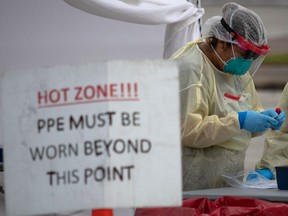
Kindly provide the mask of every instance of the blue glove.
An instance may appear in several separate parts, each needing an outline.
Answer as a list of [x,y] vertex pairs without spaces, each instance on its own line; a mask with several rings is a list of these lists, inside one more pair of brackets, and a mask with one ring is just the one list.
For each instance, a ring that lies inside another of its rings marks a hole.
[[246,181],[251,181],[260,180],[259,178],[259,174],[260,175],[266,179],[271,180],[274,178],[274,175],[272,171],[268,169],[258,169],[260,170],[255,170],[255,172],[250,172],[247,176]]
[[268,109],[262,112],[261,113],[271,117],[274,118],[275,118],[279,115],[278,114],[275,110],[271,109]]
[[276,130],[279,130],[283,124],[286,120],[286,116],[285,112],[281,111],[281,113],[275,118],[278,122],[278,123],[277,125],[273,125],[272,128]]
[[246,111],[242,112],[239,112],[238,115],[238,119],[240,124],[240,128],[243,129],[244,129],[252,133],[257,133],[262,132],[268,129],[269,128],[271,128],[271,125],[275,125],[274,126],[278,124],[278,121],[270,116],[258,112],[252,111]]
[[273,173],[270,169],[259,169],[255,171],[260,174],[267,179],[272,180],[274,178],[274,174]]
[[285,112],[282,111],[278,114],[275,110],[271,109],[267,109],[269,110],[266,110],[260,113],[267,115],[268,116],[270,116],[277,120],[277,124],[276,125],[272,125],[271,128],[277,130],[279,130],[284,122],[285,122],[286,118]]

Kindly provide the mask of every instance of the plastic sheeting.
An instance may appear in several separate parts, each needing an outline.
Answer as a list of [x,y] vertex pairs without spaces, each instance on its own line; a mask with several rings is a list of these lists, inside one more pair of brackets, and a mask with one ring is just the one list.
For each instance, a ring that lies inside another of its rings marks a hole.
[[195,198],[184,200],[182,207],[152,208],[142,208],[136,209],[135,216],[231,216],[235,215],[240,216],[256,216],[279,215],[288,215],[288,204],[280,203],[274,203],[258,199],[239,197],[225,196],[220,198],[219,198],[213,202],[206,198]]
[[163,24],[167,24],[164,46],[163,57],[168,58],[178,49],[189,41],[193,41],[199,39],[200,36],[199,19],[204,15],[204,8],[199,8],[190,2],[185,0],[62,0],[70,5],[86,12],[99,16],[111,19],[133,23],[150,25]]

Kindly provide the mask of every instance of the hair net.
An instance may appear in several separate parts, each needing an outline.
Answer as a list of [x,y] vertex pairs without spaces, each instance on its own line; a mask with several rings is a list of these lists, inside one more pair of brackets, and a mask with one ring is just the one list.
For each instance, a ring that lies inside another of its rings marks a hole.
[[203,27],[202,34],[205,37],[215,37],[220,40],[232,43],[238,43],[237,40],[232,40],[231,34],[223,26],[220,21],[223,17],[227,24],[236,32],[245,39],[256,46],[260,46],[267,43],[267,34],[263,23],[260,17],[254,12],[238,4],[234,3],[226,3],[222,8],[222,16],[215,16],[209,19],[205,22]]

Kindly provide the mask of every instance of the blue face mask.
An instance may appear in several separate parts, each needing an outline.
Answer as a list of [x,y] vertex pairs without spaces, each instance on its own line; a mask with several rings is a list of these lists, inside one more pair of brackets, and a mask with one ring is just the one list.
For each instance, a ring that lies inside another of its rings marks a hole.
[[223,70],[228,73],[235,75],[244,75],[250,68],[252,64],[253,60],[252,58],[250,59],[244,59],[241,57],[235,57],[237,58],[232,58],[226,62],[225,62]]

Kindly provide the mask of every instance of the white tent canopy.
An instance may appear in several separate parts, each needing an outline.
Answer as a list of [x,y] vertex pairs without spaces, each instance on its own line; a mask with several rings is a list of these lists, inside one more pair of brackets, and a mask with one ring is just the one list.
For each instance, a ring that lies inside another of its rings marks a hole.
[[67,3],[74,7],[95,15],[111,19],[133,23],[150,25],[163,24],[167,24],[165,37],[163,58],[169,58],[172,53],[173,53],[187,42],[195,40],[200,37],[199,23],[198,20],[204,15],[204,8],[199,8],[192,3],[185,0],[63,0]]

